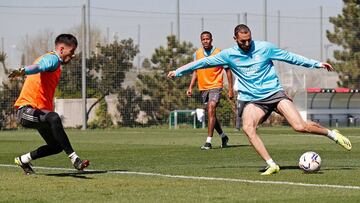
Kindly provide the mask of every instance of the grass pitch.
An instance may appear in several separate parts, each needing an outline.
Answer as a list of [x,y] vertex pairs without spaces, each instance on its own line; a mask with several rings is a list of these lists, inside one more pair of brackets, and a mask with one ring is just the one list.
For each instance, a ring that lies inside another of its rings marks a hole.
[[[265,164],[250,145],[242,132],[236,132],[232,129],[224,129],[230,139],[230,148],[220,149],[220,138],[214,135],[213,142],[214,149],[205,151],[199,150],[206,137],[206,129],[186,129],[172,130],[156,128],[124,128],[116,130],[94,130],[88,131],[68,130],[67,132],[75,150],[80,157],[90,159],[91,163],[88,172],[81,174],[73,170],[69,160],[64,153],[33,161],[37,174],[32,176],[24,176],[21,169],[13,165],[14,157],[34,149],[45,143],[34,130],[0,132],[0,202],[165,202],[358,202],[360,198],[360,164],[359,157],[360,129],[341,129],[342,133],[350,138],[354,149],[348,152],[325,137],[301,134],[285,128],[259,128],[259,133],[273,158],[282,167],[279,174],[263,177],[259,171]],[[303,174],[297,167],[299,156],[306,151],[315,151],[322,157],[322,166],[320,172],[315,174]]]

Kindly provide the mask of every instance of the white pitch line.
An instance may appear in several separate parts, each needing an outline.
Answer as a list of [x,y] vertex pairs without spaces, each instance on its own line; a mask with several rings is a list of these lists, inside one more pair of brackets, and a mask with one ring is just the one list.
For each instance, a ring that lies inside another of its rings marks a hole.
[[[135,175],[152,176],[172,178],[183,179],[203,180],[222,181],[247,183],[258,184],[264,184],[283,185],[300,186],[307,187],[330,188],[347,189],[351,189],[360,190],[360,186],[339,185],[319,184],[313,184],[296,182],[280,181],[273,181],[251,180],[242,179],[224,178],[211,177],[193,176],[175,175],[156,173],[143,172],[127,171],[114,171],[89,169],[84,172],[87,172],[106,171],[106,173],[113,174],[126,174]],[[67,168],[45,167],[32,167],[35,169],[51,170],[66,171],[77,171],[74,169]],[[17,168],[18,166],[13,165],[1,164],[0,163],[0,167],[6,167]],[[81,175],[81,173],[78,174]]]

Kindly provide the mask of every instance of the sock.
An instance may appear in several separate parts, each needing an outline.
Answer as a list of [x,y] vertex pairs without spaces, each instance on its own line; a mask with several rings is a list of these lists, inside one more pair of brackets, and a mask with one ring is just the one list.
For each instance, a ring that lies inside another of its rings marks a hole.
[[267,160],[266,159],[266,163],[271,167],[275,166],[277,164],[271,159]]
[[30,162],[32,159],[30,155],[30,151],[29,153],[25,154],[20,157],[21,162],[25,164]]
[[208,136],[206,140],[206,143],[211,143],[212,137]]
[[328,137],[333,140],[336,141],[336,133],[330,130],[328,130],[328,132],[327,137]]
[[78,159],[78,155],[74,152],[72,153],[68,156],[71,160],[71,161],[73,165],[76,159],[77,157]]
[[222,133],[218,135],[222,138],[226,137],[226,135],[223,131]]

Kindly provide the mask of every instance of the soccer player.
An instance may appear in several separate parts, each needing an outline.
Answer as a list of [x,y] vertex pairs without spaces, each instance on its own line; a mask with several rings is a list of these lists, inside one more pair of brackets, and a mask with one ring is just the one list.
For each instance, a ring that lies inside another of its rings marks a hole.
[[8,76],[10,79],[26,75],[26,78],[21,91],[20,95],[14,105],[17,109],[17,118],[19,123],[24,127],[37,129],[40,134],[45,141],[46,145],[41,146],[35,150],[15,158],[15,164],[21,167],[27,175],[35,173],[31,166],[30,161],[59,153],[63,151],[67,154],[76,170],[82,170],[89,165],[89,161],[80,159],[73,149],[65,132],[59,115],[54,110],[53,103],[54,93],[60,79],[61,73],[61,64],[66,64],[75,56],[74,53],[78,44],[77,40],[72,34],[60,34],[55,41],[55,50],[41,56],[31,65],[23,67],[17,70],[13,70]]
[[226,49],[214,56],[205,58],[185,65],[175,70],[168,73],[169,78],[179,77],[200,68],[222,65],[228,65],[232,71],[238,78],[238,91],[239,95],[238,100],[244,104],[242,115],[243,125],[243,129],[250,142],[257,152],[268,165],[265,171],[260,175],[268,175],[279,172],[280,168],[270,156],[261,139],[256,132],[257,127],[273,110],[284,116],[295,131],[326,136],[348,150],[352,150],[351,142],[337,130],[329,130],[312,121],[304,121],[290,98],[288,98],[279,82],[273,63],[273,60],[283,61],[291,64],[300,65],[309,68],[323,68],[329,71],[334,71],[334,69],[330,64],[308,59],[302,56],[281,49],[266,41],[253,41],[251,35],[250,29],[244,24],[240,24],[234,28],[234,39],[238,45],[231,48]]
[[[187,96],[192,97],[192,89],[194,85],[196,80],[198,81],[198,88],[201,94],[203,103],[207,105],[208,117],[208,133],[207,138],[205,143],[200,149],[207,150],[212,148],[211,142],[213,135],[215,129],[221,138],[222,142],[221,147],[223,148],[227,147],[228,140],[229,140],[228,136],[224,133],[218,120],[216,116],[216,109],[221,97],[221,93],[223,88],[223,66],[217,66],[212,68],[204,69],[199,69],[194,71],[192,77],[188,90],[186,92]],[[202,58],[214,55],[220,52],[221,50],[212,46],[212,35],[209,31],[205,31],[200,34],[201,45],[202,43],[202,48],[199,48],[194,54],[194,60],[198,60]],[[233,91],[232,87],[233,85],[232,74],[229,68],[225,68],[229,85],[228,97],[231,99],[233,98]]]

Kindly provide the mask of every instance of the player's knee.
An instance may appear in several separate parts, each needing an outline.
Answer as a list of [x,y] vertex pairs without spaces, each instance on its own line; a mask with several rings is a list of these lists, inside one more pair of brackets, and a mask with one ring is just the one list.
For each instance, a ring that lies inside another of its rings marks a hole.
[[56,122],[60,120],[61,121],[59,114],[58,114],[55,112],[51,112],[47,114],[45,118],[47,121],[52,122]]
[[254,134],[255,131],[256,133],[256,127],[252,126],[254,125],[248,124],[243,124],[242,128],[244,132],[247,136]]
[[306,123],[305,122],[303,123],[299,123],[295,124],[292,126],[295,131],[300,132],[308,132],[308,127]]
[[208,115],[212,117],[213,116],[215,115],[215,107],[210,107],[209,105],[208,111]]
[[50,124],[56,124],[61,123],[61,119],[59,115],[55,112],[51,112],[47,114],[45,118]]

